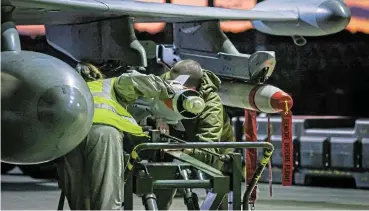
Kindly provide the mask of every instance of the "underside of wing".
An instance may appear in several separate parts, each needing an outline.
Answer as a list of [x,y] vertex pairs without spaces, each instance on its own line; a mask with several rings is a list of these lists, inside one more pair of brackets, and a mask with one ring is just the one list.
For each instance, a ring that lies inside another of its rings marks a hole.
[[274,12],[246,10],[230,9],[211,7],[192,6],[164,3],[141,2],[128,0],[2,0],[2,7],[7,6],[14,6],[13,17],[17,25],[46,24],[67,24],[88,22],[102,19],[119,17],[124,16],[129,16],[134,17],[134,22],[188,22],[218,20],[262,20],[277,21],[298,20],[298,15],[292,12]]

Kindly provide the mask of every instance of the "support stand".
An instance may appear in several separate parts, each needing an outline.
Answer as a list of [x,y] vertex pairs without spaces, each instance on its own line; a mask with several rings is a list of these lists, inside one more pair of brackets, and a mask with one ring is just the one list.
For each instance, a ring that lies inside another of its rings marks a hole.
[[[184,197],[184,203],[187,207],[188,210],[200,210],[200,208],[198,202],[198,197],[196,193],[192,192],[190,188],[185,188],[184,191],[185,192]],[[181,171],[181,175],[184,180],[189,180],[188,172],[187,169],[182,169]]]
[[65,201],[65,195],[63,191],[61,191],[61,193],[59,201],[57,210],[63,210],[64,205]]
[[[197,170],[196,172],[197,176],[197,178],[201,180],[205,180],[206,179],[204,174],[201,170]],[[209,189],[205,189],[207,195],[211,190]]]
[[151,193],[152,194],[145,194],[142,198],[142,202],[145,207],[146,210],[149,210],[158,211],[157,203],[156,200],[157,200],[155,194]]

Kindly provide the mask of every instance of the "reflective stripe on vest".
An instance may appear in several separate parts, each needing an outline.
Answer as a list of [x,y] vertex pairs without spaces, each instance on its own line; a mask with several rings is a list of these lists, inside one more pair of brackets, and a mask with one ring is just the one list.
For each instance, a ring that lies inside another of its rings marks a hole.
[[127,132],[133,135],[138,136],[146,136],[141,127],[137,123],[133,117],[128,113],[126,109],[117,102],[113,88],[114,83],[116,78],[109,79],[101,80],[90,82],[88,82],[88,87],[89,87],[93,97],[95,110],[93,121],[95,123],[100,123],[113,126],[122,131]]

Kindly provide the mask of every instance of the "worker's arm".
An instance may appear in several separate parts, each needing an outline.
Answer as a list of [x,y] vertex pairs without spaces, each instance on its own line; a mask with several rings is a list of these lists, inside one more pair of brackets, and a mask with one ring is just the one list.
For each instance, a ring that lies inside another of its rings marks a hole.
[[171,98],[174,92],[169,84],[159,77],[152,74],[148,75],[142,74],[136,71],[131,72],[133,73],[125,73],[118,77],[115,82],[114,87],[116,93],[119,98],[126,104],[130,104],[136,101],[139,97],[150,98],[154,98],[158,97],[160,99],[164,99]]
[[[203,112],[198,117],[197,133],[196,135],[199,141],[212,142],[219,142],[221,138],[223,126],[223,107],[219,95],[212,91],[207,97],[206,102],[206,106]],[[208,153],[198,150],[194,150],[193,153],[190,153],[191,155],[204,162],[209,164],[214,162],[214,158]],[[218,153],[219,153],[219,149],[206,149]]]

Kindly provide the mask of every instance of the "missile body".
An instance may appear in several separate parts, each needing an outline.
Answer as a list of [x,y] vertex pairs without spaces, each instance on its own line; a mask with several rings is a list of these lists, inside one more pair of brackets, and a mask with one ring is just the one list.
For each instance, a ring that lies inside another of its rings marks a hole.
[[252,10],[259,11],[292,12],[298,16],[298,21],[252,21],[254,28],[261,32],[273,35],[286,36],[291,36],[295,35],[300,36],[319,36],[331,34],[344,30],[349,23],[351,16],[351,12],[343,0],[272,0],[268,0],[257,4]]
[[220,89],[218,93],[220,96],[223,105],[257,111],[265,113],[278,113],[284,111],[287,109],[291,109],[293,102],[292,98],[286,93],[280,89],[276,87],[269,85],[255,85],[232,81],[223,81]]
[[205,106],[205,103],[198,92],[190,89],[184,89],[173,87],[176,92],[173,98],[169,99],[159,100],[161,99],[153,99],[141,98],[137,100],[134,104],[128,107],[129,111],[138,122],[150,115],[156,118],[160,118],[164,120],[167,124],[177,124],[180,120],[185,119],[192,119],[197,117],[203,110]]

